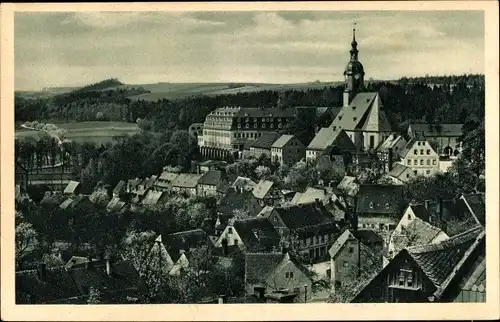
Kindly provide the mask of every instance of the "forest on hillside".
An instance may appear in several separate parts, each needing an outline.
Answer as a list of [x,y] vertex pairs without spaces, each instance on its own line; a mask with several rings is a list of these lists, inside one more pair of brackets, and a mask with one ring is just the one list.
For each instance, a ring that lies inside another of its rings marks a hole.
[[[218,107],[227,105],[253,107],[268,107],[277,106],[278,100],[283,108],[298,106],[341,106],[342,100],[343,86],[327,87],[320,89],[248,92],[214,96],[193,96],[175,100],[160,99],[154,102],[141,100],[133,101],[127,97],[146,92],[143,88],[120,87],[121,81],[111,79],[64,94],[42,99],[27,99],[19,96],[15,96],[15,121],[20,122],[37,120],[48,121],[90,121],[99,120],[136,122],[138,118],[149,121],[152,130],[161,132],[167,130],[185,129],[192,123],[204,121],[206,115]],[[480,120],[484,118],[484,75],[464,75],[462,76],[445,76],[414,78],[403,78],[396,82],[367,82],[366,91],[379,91],[390,122],[396,129],[403,128],[410,122],[445,123],[464,123],[470,119]]]

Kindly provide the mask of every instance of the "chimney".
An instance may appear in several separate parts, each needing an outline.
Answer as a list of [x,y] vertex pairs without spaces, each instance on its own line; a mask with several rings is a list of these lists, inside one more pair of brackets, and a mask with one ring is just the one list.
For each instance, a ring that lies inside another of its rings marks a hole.
[[389,148],[388,151],[388,171],[390,172],[392,170],[393,164],[393,152],[392,148]]
[[37,272],[38,278],[42,281],[44,281],[46,278],[46,264],[44,263],[40,263],[39,265],[38,263],[38,268]]
[[222,244],[223,256],[227,256],[228,254],[228,241],[225,237],[223,240],[222,238]]
[[320,199],[319,198],[315,198],[315,205],[319,206],[320,204]]

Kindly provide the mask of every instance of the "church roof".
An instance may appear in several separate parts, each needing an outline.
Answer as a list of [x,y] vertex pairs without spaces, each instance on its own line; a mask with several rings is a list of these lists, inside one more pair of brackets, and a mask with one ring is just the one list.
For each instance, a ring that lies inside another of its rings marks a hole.
[[343,107],[330,126],[334,131],[338,129],[348,130],[352,130],[359,129],[363,124],[364,119],[366,119],[367,113],[372,106],[375,101],[378,97],[378,92],[364,92],[362,93],[358,93],[347,107]]

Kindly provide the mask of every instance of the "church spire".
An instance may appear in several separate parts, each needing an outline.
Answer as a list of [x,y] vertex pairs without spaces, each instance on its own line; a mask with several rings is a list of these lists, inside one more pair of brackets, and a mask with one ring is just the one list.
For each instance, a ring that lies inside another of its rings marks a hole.
[[353,39],[351,43],[352,48],[351,49],[350,51],[351,55],[351,61],[356,61],[358,60],[358,56],[357,43],[355,36],[356,28],[356,22],[354,22],[353,25]]

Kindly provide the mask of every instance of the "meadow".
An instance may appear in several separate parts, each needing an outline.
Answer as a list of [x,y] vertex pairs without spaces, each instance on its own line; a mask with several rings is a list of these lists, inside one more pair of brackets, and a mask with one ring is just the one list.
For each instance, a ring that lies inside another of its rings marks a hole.
[[[69,140],[77,142],[91,141],[98,145],[112,142],[114,136],[119,136],[138,133],[140,130],[136,123],[95,121],[93,122],[74,122],[62,123],[52,122],[59,128],[63,128],[68,130],[66,137]],[[24,129],[15,130],[15,138],[22,138],[30,137],[37,139],[48,134],[39,131]]]

